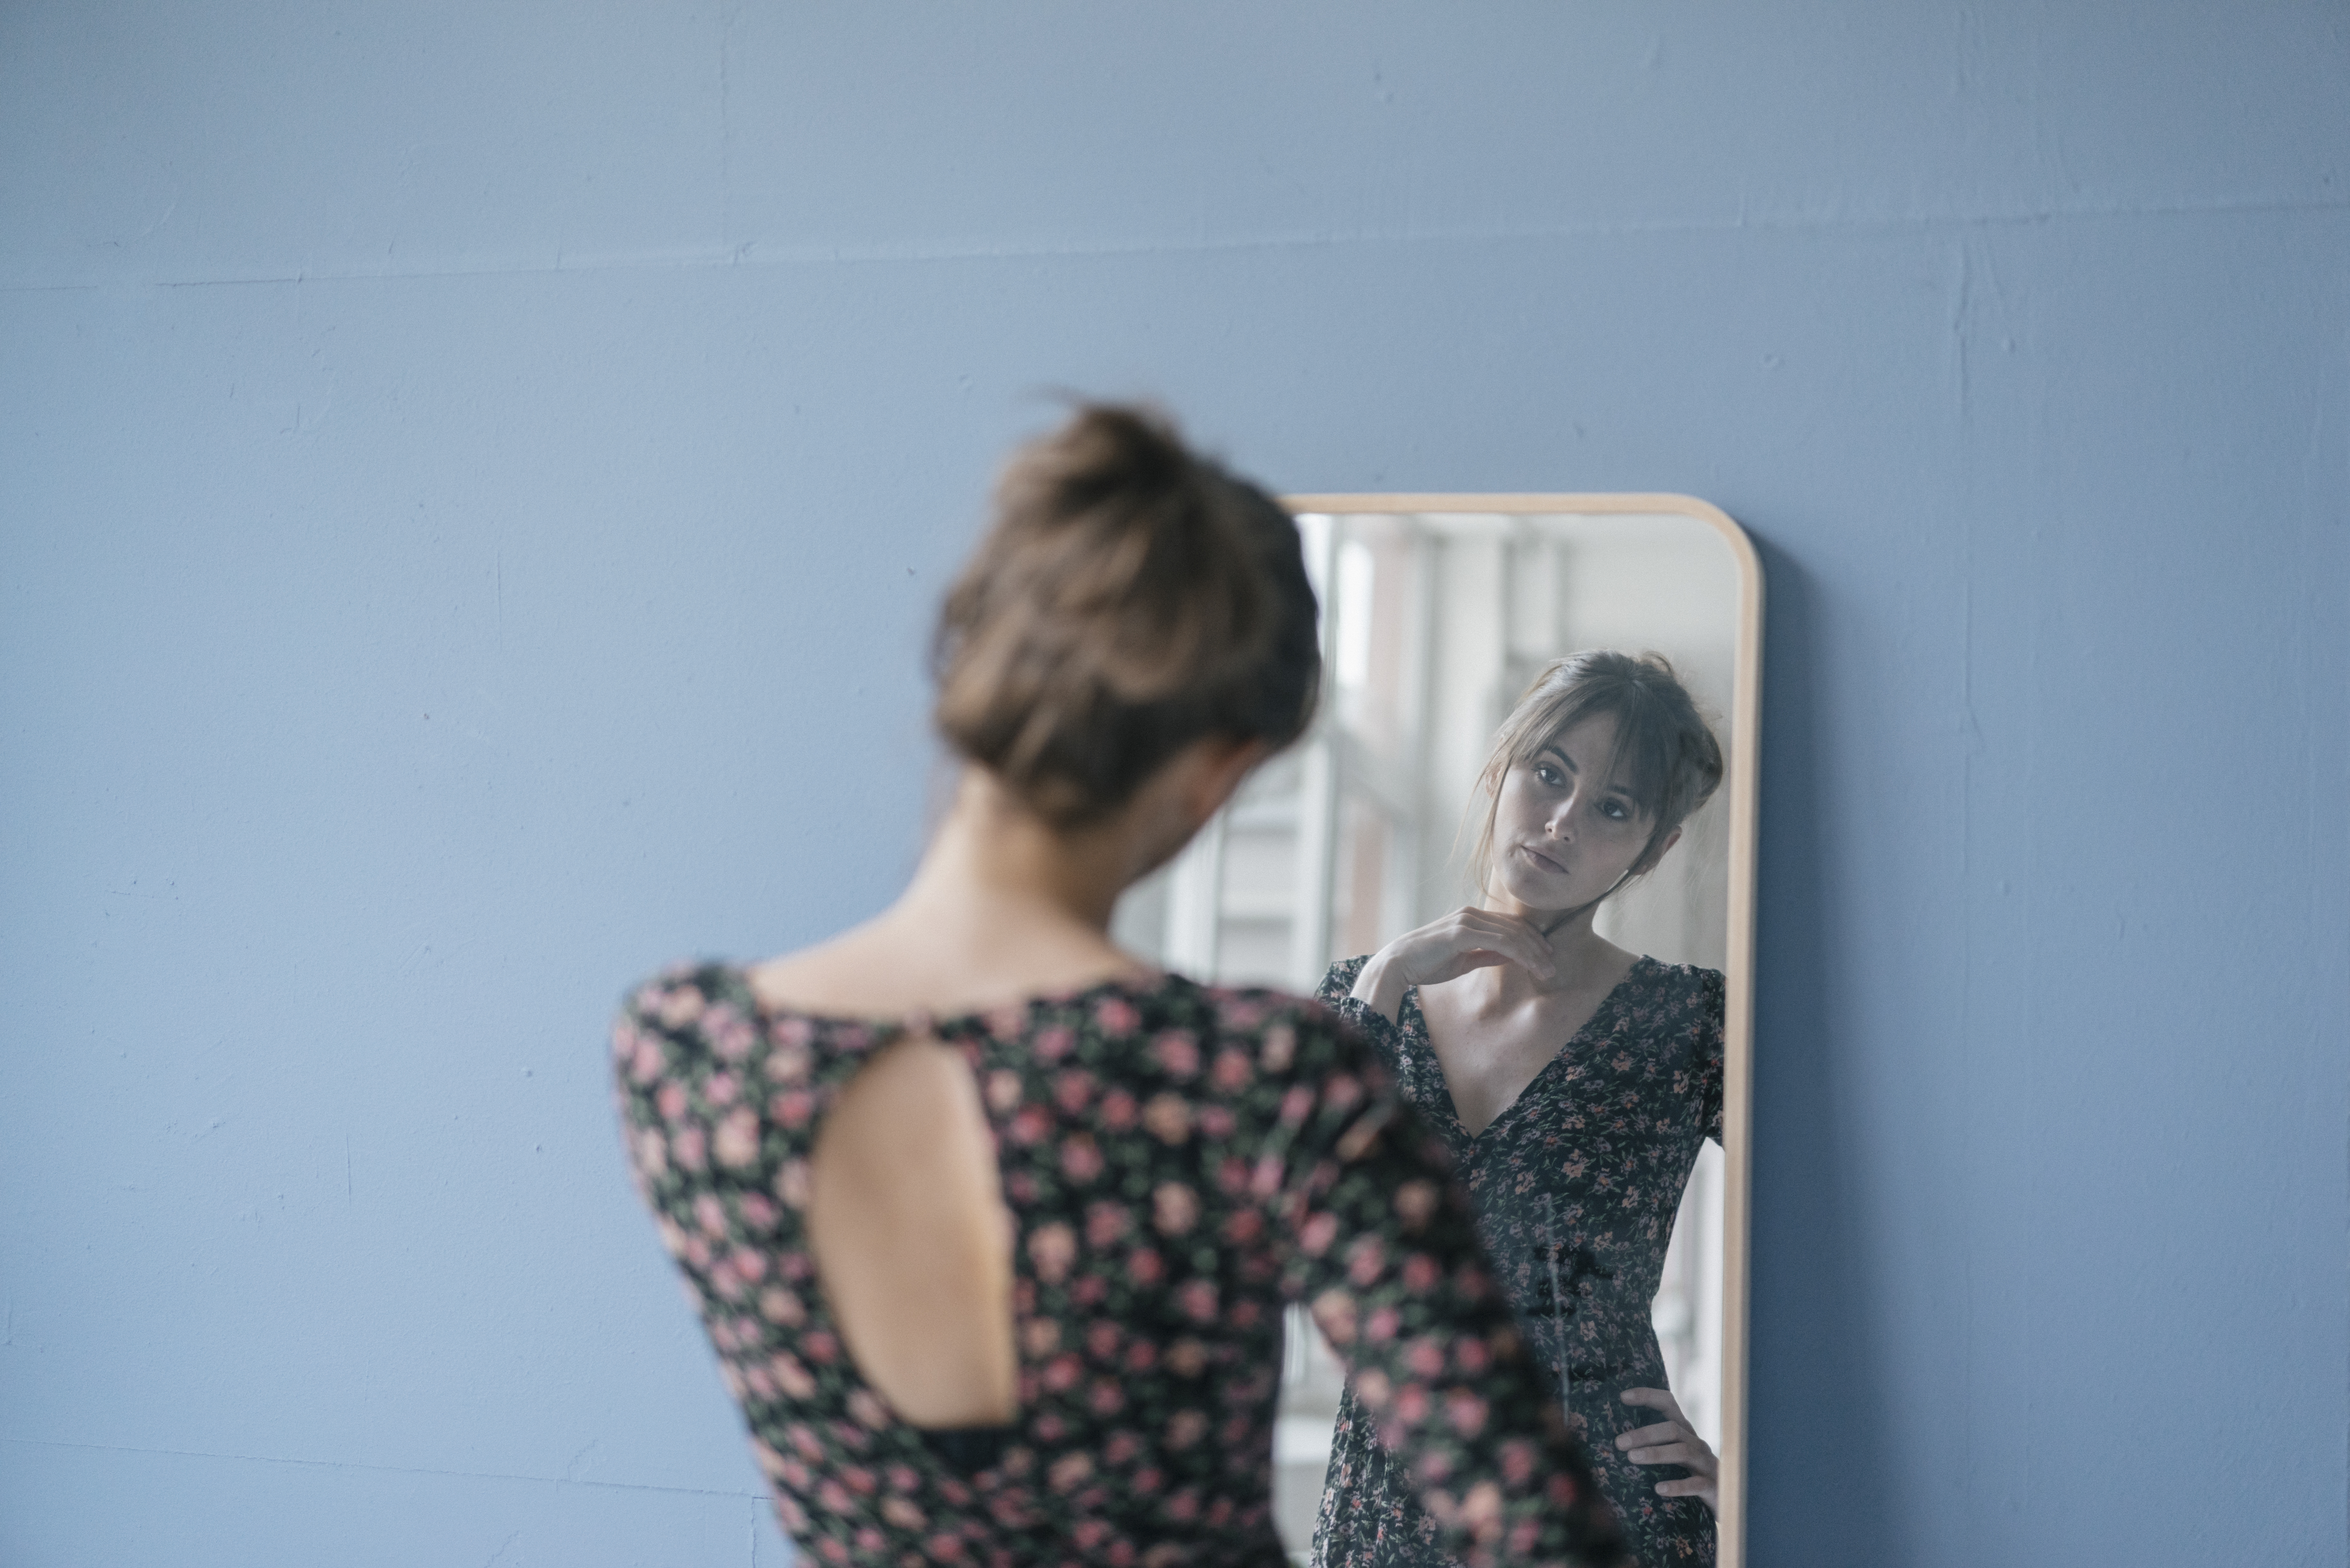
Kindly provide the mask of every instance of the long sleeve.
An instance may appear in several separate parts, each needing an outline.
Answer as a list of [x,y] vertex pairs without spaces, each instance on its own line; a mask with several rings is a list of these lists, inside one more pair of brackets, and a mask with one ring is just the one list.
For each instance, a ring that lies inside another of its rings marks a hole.
[[1465,1563],[1615,1563],[1623,1551],[1617,1520],[1578,1444],[1567,1435],[1544,1376],[1525,1348],[1511,1310],[1492,1278],[1443,1144],[1396,1094],[1391,1075],[1357,1032],[1318,1006],[1297,1011],[1287,1081],[1256,1184],[1287,1241],[1284,1293],[1305,1303],[1349,1370],[1353,1390],[1438,1532],[1438,1545]]
[[1701,1106],[1700,1117],[1704,1134],[1719,1144],[1722,1142],[1725,1084],[1726,983],[1722,971],[1703,970],[1695,971],[1699,979],[1699,1019],[1694,1030],[1694,1071]]

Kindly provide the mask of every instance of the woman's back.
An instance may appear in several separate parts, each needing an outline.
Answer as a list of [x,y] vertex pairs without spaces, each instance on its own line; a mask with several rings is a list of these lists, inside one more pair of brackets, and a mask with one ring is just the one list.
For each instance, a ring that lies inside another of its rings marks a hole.
[[[1208,990],[1177,978],[1119,983],[926,1024],[881,1024],[767,1012],[739,968],[709,964],[666,974],[632,996],[613,1037],[625,1121],[639,1181],[695,1295],[790,1530],[821,1562],[1280,1563],[1270,1518],[1268,1471],[1283,1300],[1306,1299],[1390,1420],[1406,1458],[1467,1483],[1455,1515],[1533,1559],[1605,1541],[1613,1524],[1564,1445],[1545,1436],[1544,1399],[1440,1165],[1379,1130],[1394,1106],[1356,1039],[1315,1005],[1263,992]],[[935,1040],[966,1063],[991,1136],[1014,1242],[1008,1261],[1016,1409],[993,1444],[935,1439],[904,1418],[852,1357],[809,1246],[811,1161],[839,1095],[876,1056],[908,1040]]]
[[[930,1428],[983,1428],[1007,1422],[1015,1405],[1011,1252],[1014,1221],[1004,1206],[993,1141],[969,1064],[924,1029],[893,1031],[827,1104],[826,1129],[808,1151],[810,1196],[806,1213],[810,1257],[836,1308],[840,1331],[864,1376],[910,1420]],[[1127,879],[1118,833],[1087,853],[1087,836],[1051,831],[978,772],[967,775],[911,886],[884,914],[827,942],[752,968],[746,978],[760,1015],[824,1020],[970,1017],[1020,1010],[1026,998],[1074,995],[1119,984],[1150,990],[1164,977],[1111,943],[1106,933],[1107,897]],[[1248,760],[1243,750],[1194,747],[1143,786],[1138,808],[1203,784],[1218,799]]]

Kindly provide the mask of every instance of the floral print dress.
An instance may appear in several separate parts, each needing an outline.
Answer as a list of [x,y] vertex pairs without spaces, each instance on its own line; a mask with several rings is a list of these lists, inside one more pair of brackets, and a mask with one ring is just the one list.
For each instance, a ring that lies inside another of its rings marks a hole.
[[[1139,1566],[1284,1563],[1269,1502],[1282,1303],[1304,1300],[1350,1366],[1358,1424],[1378,1428],[1394,1458],[1393,1480],[1444,1550],[1471,1563],[1620,1562],[1619,1527],[1549,1397],[1492,1274],[1441,1144],[1398,1101],[1390,1077],[1356,1033],[1316,1004],[1267,992],[1206,989],[1177,977],[1122,983],[949,1020],[880,1023],[764,1011],[741,968],[712,962],[668,971],[629,998],[612,1037],[620,1112],[635,1176],[711,1337],[785,1528],[816,1563]],[[858,1372],[817,1283],[805,1229],[810,1153],[828,1105],[875,1052],[912,1033],[959,1048],[977,1077],[1016,1232],[1014,1304],[1020,1414],[993,1448],[973,1455],[904,1424]]]
[[[1621,1512],[1635,1558],[1645,1568],[1714,1562],[1714,1521],[1700,1499],[1657,1497],[1656,1482],[1687,1474],[1678,1467],[1632,1465],[1612,1441],[1618,1432],[1663,1418],[1658,1411],[1620,1402],[1626,1387],[1668,1386],[1650,1314],[1679,1204],[1702,1138],[1721,1137],[1724,991],[1721,972],[1640,958],[1590,1019],[1496,1118],[1472,1138],[1458,1117],[1413,988],[1406,992],[1394,1023],[1348,995],[1367,958],[1334,964],[1317,994],[1368,1034],[1395,1074],[1400,1092],[1450,1147],[1503,1288],[1552,1379],[1564,1376],[1574,1423],[1594,1454],[1601,1485]],[[1323,1568],[1444,1563],[1447,1552],[1377,1437],[1377,1424],[1351,1381],[1340,1408],[1315,1540],[1315,1562]]]

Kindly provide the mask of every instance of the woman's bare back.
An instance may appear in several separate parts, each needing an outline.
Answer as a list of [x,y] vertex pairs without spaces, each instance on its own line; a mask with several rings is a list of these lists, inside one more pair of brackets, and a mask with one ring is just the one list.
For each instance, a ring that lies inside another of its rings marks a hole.
[[[917,1032],[882,1050],[841,1093],[827,1115],[811,1158],[807,1232],[820,1285],[858,1371],[914,1427],[947,1429],[1006,1425],[1017,1412],[1012,1296],[1014,1220],[1003,1202],[992,1138],[971,1069],[960,1054]],[[1072,993],[1113,980],[1148,977],[1151,971],[1095,933],[1009,911],[979,939],[928,942],[895,910],[825,944],[770,961],[748,971],[754,992],[769,1013],[894,1021],[972,1014],[1040,995]]]

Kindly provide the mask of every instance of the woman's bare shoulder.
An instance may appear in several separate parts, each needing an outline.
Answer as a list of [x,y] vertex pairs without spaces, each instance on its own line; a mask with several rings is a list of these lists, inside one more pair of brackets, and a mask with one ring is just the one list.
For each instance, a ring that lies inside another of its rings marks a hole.
[[1108,981],[1146,981],[1158,973],[1152,967],[1107,944],[1045,940],[1007,944],[935,940],[883,916],[819,943],[749,966],[745,972],[756,998],[770,1011],[838,1017],[887,1018],[921,1012],[935,1017],[957,1016],[1042,996],[1076,992]]
[[762,1004],[776,1012],[851,1015],[891,1012],[891,981],[902,974],[903,960],[880,920],[873,919],[809,946],[791,950],[746,966],[743,974]]

